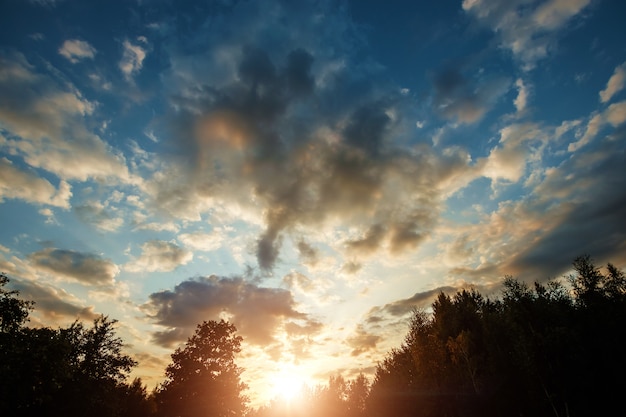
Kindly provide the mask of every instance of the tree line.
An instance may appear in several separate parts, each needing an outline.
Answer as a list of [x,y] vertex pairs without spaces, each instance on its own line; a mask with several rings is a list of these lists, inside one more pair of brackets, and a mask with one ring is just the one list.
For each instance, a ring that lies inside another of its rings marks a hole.
[[277,400],[257,409],[249,409],[245,385],[240,378],[242,370],[235,362],[242,340],[231,323],[223,321],[206,321],[198,325],[195,334],[172,354],[164,381],[149,394],[139,378],[128,382],[128,374],[137,363],[122,351],[123,341],[115,335],[115,321],[102,316],[88,328],[78,321],[66,328],[30,328],[26,325],[33,302],[21,300],[18,293],[4,288],[9,281],[5,274],[0,275],[0,416],[30,416],[281,417],[323,417],[554,416],[626,415],[626,407],[622,399],[626,361],[622,345],[626,331],[626,278],[622,271],[608,263],[605,274],[586,255],[573,261],[574,272],[564,283],[556,280],[528,285],[511,277],[504,278],[502,294],[495,298],[485,297],[474,289],[461,290],[453,295],[440,293],[429,309],[413,311],[403,344],[391,350],[377,366],[372,381],[362,374],[349,381],[339,374],[330,377],[327,384],[306,388],[297,402],[289,403]]

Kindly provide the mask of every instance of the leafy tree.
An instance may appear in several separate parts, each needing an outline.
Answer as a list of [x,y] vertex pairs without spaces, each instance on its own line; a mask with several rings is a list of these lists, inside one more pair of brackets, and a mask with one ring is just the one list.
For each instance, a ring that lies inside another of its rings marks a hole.
[[378,366],[368,400],[368,413],[373,416],[499,416],[522,415],[551,416],[626,415],[626,408],[621,400],[622,385],[618,383],[626,372],[626,356],[622,351],[622,342],[626,337],[626,279],[623,272],[609,263],[604,273],[592,263],[590,257],[579,257],[574,262],[575,274],[569,277],[570,288],[556,281],[531,286],[509,277],[504,280],[504,289],[501,299],[488,300],[475,291],[461,291],[452,296],[441,293],[432,305],[432,314],[417,310],[411,319],[408,333],[402,346],[393,350]]
[[352,417],[364,417],[366,414],[367,399],[370,391],[370,384],[368,379],[361,372],[356,378],[348,383],[347,396],[347,401],[348,415]]
[[18,298],[19,292],[15,290],[5,290],[4,288],[9,281],[9,279],[4,273],[0,273],[0,332],[5,333],[15,331],[23,326],[28,319],[28,315],[32,309],[34,303],[31,301],[25,301]]
[[[24,326],[33,303],[17,299],[18,293],[0,288],[0,315],[2,319],[2,330],[0,334],[0,416],[88,416],[96,417],[148,415],[147,397],[140,381],[128,386],[125,382],[126,376],[137,363],[122,352],[123,341],[115,335],[115,321],[103,316],[96,319],[90,329],[77,321],[67,328],[54,329],[48,328],[29,328]],[[0,283],[4,286],[9,280],[3,274]]]
[[184,348],[179,348],[171,355],[172,363],[166,368],[166,379],[156,392],[155,396],[159,415],[187,417],[208,415],[215,417],[238,417],[244,415],[247,407],[247,398],[242,394],[246,386],[240,380],[241,369],[235,364],[235,357],[240,351],[241,337],[235,335],[236,331],[235,326],[223,320],[218,321],[206,321],[197,326],[195,334],[189,338]]

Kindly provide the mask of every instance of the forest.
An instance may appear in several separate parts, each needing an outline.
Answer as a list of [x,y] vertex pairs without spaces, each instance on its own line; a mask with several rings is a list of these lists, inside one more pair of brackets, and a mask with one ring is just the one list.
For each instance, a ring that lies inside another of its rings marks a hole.
[[198,324],[196,331],[185,344],[173,352],[162,383],[150,393],[139,378],[129,381],[128,375],[137,362],[124,352],[124,341],[115,334],[115,321],[102,315],[89,327],[78,321],[66,328],[35,328],[26,326],[34,302],[21,299],[18,292],[7,289],[10,277],[0,274],[0,416],[41,416],[268,417],[340,417],[531,416],[626,416],[626,407],[622,398],[626,366],[623,344],[626,334],[626,278],[623,271],[610,264],[603,268],[596,267],[588,255],[574,259],[573,274],[564,280],[536,281],[532,286],[512,277],[504,277],[502,292],[496,297],[487,297],[470,288],[451,294],[440,293],[429,309],[413,311],[403,343],[390,351],[378,365],[373,376],[360,375],[349,381],[339,374],[330,377],[327,384],[306,388],[297,402],[287,403],[278,399],[259,408],[250,407],[237,361],[242,340],[233,324],[223,321],[208,321]]

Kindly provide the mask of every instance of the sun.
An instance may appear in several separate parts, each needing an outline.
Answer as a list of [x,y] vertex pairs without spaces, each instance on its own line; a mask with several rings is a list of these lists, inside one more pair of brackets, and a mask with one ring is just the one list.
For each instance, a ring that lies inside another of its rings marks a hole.
[[271,390],[273,398],[280,399],[286,402],[291,402],[297,399],[302,392],[303,384],[303,378],[294,371],[286,371],[282,370],[274,375],[271,380]]

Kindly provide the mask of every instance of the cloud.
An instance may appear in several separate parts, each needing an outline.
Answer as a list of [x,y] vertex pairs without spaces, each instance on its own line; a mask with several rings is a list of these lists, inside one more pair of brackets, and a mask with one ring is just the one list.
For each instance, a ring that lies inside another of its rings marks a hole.
[[[304,321],[304,327],[312,325],[307,315],[296,310],[295,302],[290,292],[283,289],[260,287],[241,278],[225,278],[212,275],[182,282],[172,289],[154,293],[149,296],[149,301],[142,307],[157,324],[167,327],[167,330],[155,334],[156,341],[165,346],[185,340],[193,331],[197,324],[205,320],[219,319],[224,313],[235,326],[247,342],[264,346],[273,342],[276,332],[289,322],[298,323]],[[314,331],[319,326],[314,326],[308,330]]]
[[211,233],[198,232],[188,233],[184,233],[177,236],[178,240],[187,247],[196,250],[209,252],[217,249],[221,247],[223,239],[222,234],[215,230]]
[[[564,272],[576,256],[588,254],[601,263],[610,262],[618,264],[626,262],[624,255],[626,247],[626,228],[622,219],[622,208],[626,202],[626,166],[624,159],[624,148],[617,143],[608,142],[602,149],[588,151],[562,163],[559,167],[551,172],[535,191],[539,195],[551,195],[561,200],[562,204],[554,205],[547,214],[542,204],[535,208],[530,202],[526,203],[534,209],[532,214],[543,229],[537,236],[533,236],[533,243],[512,260],[515,270],[538,270],[545,274],[541,279],[553,277]],[[541,216],[546,216],[543,222]]]
[[600,133],[601,129],[605,127],[608,124],[614,127],[620,127],[626,120],[626,101],[617,102],[612,104],[602,112],[593,114],[588,123],[584,133],[578,140],[569,144],[568,149],[569,152],[574,152],[587,145]]
[[529,87],[527,86],[521,78],[518,78],[515,83],[518,90],[518,94],[515,100],[514,99],[514,104],[518,113],[522,113],[526,110],[530,93]]
[[151,240],[142,245],[142,252],[140,256],[124,266],[124,269],[131,272],[167,272],[175,270],[178,266],[188,264],[193,258],[192,252],[173,243],[160,240]]
[[[163,116],[164,129],[159,129],[159,144],[174,150],[144,184],[151,204],[171,217],[194,222],[217,210],[219,218],[247,222],[251,230],[262,229],[251,239],[259,268],[271,272],[281,260],[283,245],[311,232],[344,228],[349,231],[331,244],[331,250],[356,256],[383,250],[394,255],[414,250],[426,241],[435,226],[444,198],[472,181],[478,174],[467,151],[461,147],[437,148],[415,143],[416,105],[410,95],[403,95],[400,88],[381,78],[380,66],[363,63],[355,54],[355,38],[346,10],[332,2],[319,6],[326,11],[316,19],[303,19],[304,26],[294,31],[280,23],[311,14],[311,2],[296,6],[278,2],[270,15],[256,3],[242,3],[219,10],[220,19],[198,20],[181,29],[203,49],[185,48],[174,40],[166,46],[171,65],[161,74],[169,96],[169,113]],[[444,117],[471,123],[480,120],[510,88],[510,80],[499,77],[461,78],[461,86],[447,90],[440,83],[437,97]],[[178,23],[172,19],[170,30],[179,30]],[[246,28],[235,32],[233,27]]]
[[110,285],[114,283],[116,277],[119,272],[119,267],[109,259],[104,259],[96,255],[77,251],[54,248],[46,248],[44,250],[32,253],[27,257],[32,265],[43,271],[50,273],[55,277],[74,280],[83,284],[92,285]]
[[409,298],[397,300],[387,304],[382,307],[373,307],[368,313],[366,321],[370,323],[375,323],[384,319],[404,317],[408,315],[415,309],[419,309],[428,307],[440,292],[448,293],[452,293],[458,290],[458,288],[447,286],[445,286],[422,292],[416,293]]
[[4,198],[13,199],[19,199],[30,203],[39,204],[43,204],[66,209],[70,207],[70,198],[72,197],[71,186],[65,181],[61,181],[57,189],[47,180],[37,175],[31,171],[24,171],[19,169],[9,160],[5,158],[0,158],[0,204]]
[[[448,247],[448,251],[453,252],[455,266],[449,274],[457,279],[465,279],[471,282],[498,283],[506,275],[512,275],[521,279],[540,281],[559,277],[570,269],[572,260],[581,254],[589,254],[599,263],[613,262],[618,265],[626,262],[625,254],[626,230],[621,219],[626,196],[624,153],[623,140],[604,140],[601,146],[590,148],[583,153],[574,153],[557,166],[545,170],[525,197],[517,201],[507,200],[500,202],[496,209],[483,215],[477,224],[456,228],[450,231],[450,237],[454,244]],[[623,132],[619,138],[624,138]]]
[[[122,72],[127,80],[131,80],[133,76],[141,70],[143,65],[143,62],[148,52],[140,45],[131,43],[127,38],[123,42],[123,52],[122,57],[119,63],[119,68]],[[145,43],[145,38],[139,39]]]
[[63,180],[112,179],[128,183],[133,181],[125,164],[125,159],[99,137],[90,131],[84,121],[95,111],[96,105],[82,97],[81,93],[65,81],[56,80],[53,75],[57,73],[53,70],[50,75],[36,72],[22,55],[17,54],[10,57],[0,56],[0,122],[9,134],[2,146],[12,154],[21,156],[29,166],[43,169],[56,175]]
[[83,204],[77,205],[73,208],[80,219],[86,223],[94,226],[101,231],[109,232],[113,232],[119,229],[124,223],[123,217],[115,216],[115,214],[102,203],[95,201],[90,201]]
[[471,124],[480,120],[510,88],[510,82],[507,78],[501,77],[476,81],[471,81],[460,72],[460,68],[450,66],[434,76],[434,86],[435,90],[433,101],[439,114],[446,118],[462,123]]
[[613,96],[619,92],[624,88],[624,84],[626,79],[626,62],[615,68],[614,72],[607,83],[606,88],[599,92],[600,100],[602,103],[606,103],[610,101],[613,97]]
[[319,251],[314,247],[305,241],[300,239],[297,243],[297,249],[300,256],[301,262],[307,265],[315,266],[319,260]]
[[486,158],[479,158],[476,165],[483,176],[492,179],[492,188],[502,183],[518,183],[525,175],[529,164],[540,165],[543,152],[549,138],[547,133],[535,123],[529,122],[514,123],[504,127],[500,130],[500,138],[497,146],[493,147]]
[[[461,185],[470,178],[461,174],[467,168],[468,156],[461,151],[446,149],[443,156],[424,146],[407,152],[396,144],[405,125],[413,124],[412,120],[401,118],[398,92],[367,95],[338,109],[331,97],[349,96],[360,89],[351,86],[350,73],[337,74],[320,87],[312,54],[301,49],[290,50],[282,59],[258,47],[242,47],[234,64],[239,76],[225,84],[191,90],[191,85],[183,85],[172,101],[177,109],[175,131],[170,139],[186,158],[187,168],[180,165],[181,161],[172,158],[169,172],[157,173],[147,185],[151,195],[161,208],[172,215],[197,221],[203,212],[221,205],[236,213],[254,213],[251,222],[262,222],[264,229],[256,239],[256,256],[260,268],[269,272],[278,263],[284,236],[301,227],[305,229],[338,225],[354,227],[363,235],[377,230],[379,234],[359,243],[356,236],[347,246],[353,251],[386,249],[393,253],[414,248],[427,236],[436,219],[440,198],[436,190],[444,183]],[[494,90],[486,87],[488,96]]]
[[364,329],[362,325],[358,325],[354,335],[351,336],[346,339],[346,343],[352,348],[351,356],[358,356],[366,352],[375,350],[378,343],[382,340],[381,336],[369,333]]
[[288,288],[292,289],[296,289],[303,292],[308,293],[314,291],[317,287],[314,281],[305,275],[294,271],[288,274],[283,277],[282,281]]
[[496,35],[502,47],[510,50],[517,59],[521,61],[525,70],[532,70],[538,61],[547,57],[555,46],[559,31],[563,30],[572,19],[578,15],[590,4],[592,0],[548,0],[544,1],[524,0],[464,0],[462,4],[463,9],[484,25],[490,28]]
[[91,321],[98,317],[92,306],[85,306],[75,297],[63,290],[49,285],[26,280],[11,278],[11,287],[19,291],[21,300],[22,299],[35,301],[35,315],[42,315],[47,319],[56,322],[63,319],[78,319]]
[[60,47],[58,52],[72,63],[78,63],[80,60],[90,58],[88,59],[93,59],[96,53],[96,49],[91,45],[87,42],[81,40],[74,39],[70,40],[65,40],[62,46]]

